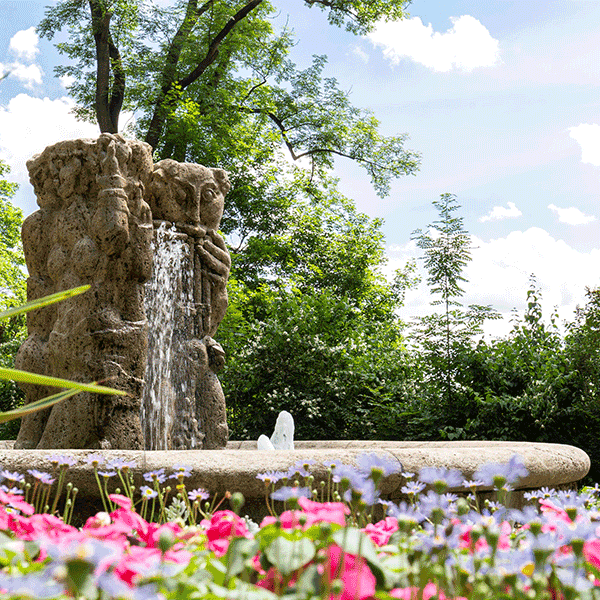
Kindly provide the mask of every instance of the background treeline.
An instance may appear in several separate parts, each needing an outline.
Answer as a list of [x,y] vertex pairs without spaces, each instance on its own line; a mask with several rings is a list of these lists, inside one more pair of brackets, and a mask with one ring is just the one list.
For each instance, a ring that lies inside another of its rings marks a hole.
[[509,335],[489,341],[480,336],[485,319],[499,317],[490,307],[461,305],[463,269],[470,259],[470,238],[456,212],[460,208],[454,197],[445,194],[435,203],[440,219],[413,235],[423,252],[434,314],[409,323],[401,320],[404,291],[415,283],[414,264],[397,273],[394,283],[387,282],[378,269],[384,263],[383,244],[376,221],[370,221],[347,206],[324,228],[313,227],[322,215],[304,211],[282,244],[287,246],[282,267],[260,282],[247,279],[235,265],[231,289],[231,308],[218,334],[230,359],[221,377],[227,398],[232,439],[257,439],[261,433],[271,433],[279,410],[287,410],[295,416],[297,439],[467,440],[472,439],[552,442],[575,445],[587,451],[592,460],[591,477],[600,481],[600,290],[587,290],[587,304],[577,310],[571,323],[559,324],[555,315],[542,316],[540,291],[532,275],[524,316],[514,315]]

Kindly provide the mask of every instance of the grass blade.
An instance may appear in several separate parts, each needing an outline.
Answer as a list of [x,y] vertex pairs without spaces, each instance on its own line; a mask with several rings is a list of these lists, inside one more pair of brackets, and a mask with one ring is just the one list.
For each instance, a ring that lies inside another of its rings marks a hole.
[[79,393],[79,390],[73,389],[60,392],[56,394],[31,403],[19,408],[4,412],[0,412],[0,423],[2,423],[19,418],[30,413],[47,408],[67,398]]
[[0,312],[0,320],[33,310],[64,300],[76,295],[83,293],[89,289],[91,285],[85,285],[79,287],[49,295],[38,299],[30,301],[20,306],[10,308]]
[[40,385],[46,385],[61,388],[75,389],[77,392],[88,391],[86,392],[123,395],[128,394],[124,391],[98,385],[95,383],[86,384],[53,377],[46,376],[19,370],[0,367],[0,379]]

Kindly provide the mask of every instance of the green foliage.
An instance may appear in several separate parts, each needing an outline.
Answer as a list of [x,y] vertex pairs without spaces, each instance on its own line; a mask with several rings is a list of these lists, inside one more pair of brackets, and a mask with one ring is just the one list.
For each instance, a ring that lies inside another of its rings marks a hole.
[[447,312],[450,305],[461,305],[452,298],[462,297],[464,291],[460,286],[466,280],[463,274],[463,268],[471,261],[471,242],[469,233],[463,227],[463,218],[453,215],[460,207],[454,195],[446,193],[441,195],[440,200],[434,200],[433,205],[438,211],[439,219],[430,224],[426,233],[419,229],[413,232],[411,239],[416,240],[417,247],[424,251],[424,264],[428,273],[427,282],[430,286],[432,294],[439,294],[442,298],[432,301],[432,305],[444,304]]
[[465,311],[458,299],[464,294],[461,284],[467,281],[462,272],[471,259],[471,238],[463,226],[463,218],[453,214],[461,208],[453,194],[443,194],[440,199],[432,202],[439,214],[439,219],[430,224],[426,233],[419,229],[413,232],[412,238],[424,253],[423,260],[428,273],[427,281],[433,294],[440,295],[430,304],[443,307],[443,312],[420,318],[412,330],[420,353],[418,370],[423,373],[424,378],[435,393],[442,395],[445,403],[450,405],[455,397],[455,381],[458,376],[460,356],[473,342],[474,338],[482,333],[482,326],[485,320],[500,317],[488,306],[472,305]]
[[[9,167],[0,160],[0,310],[16,306],[24,302],[26,294],[25,287],[25,277],[22,268],[25,263],[22,250],[20,232],[22,220],[22,211],[9,202],[17,190],[17,185],[3,178],[9,171]],[[9,368],[14,367],[14,358],[19,347],[26,337],[25,319],[23,315],[13,315],[0,322],[0,367]],[[0,380],[0,412],[14,409],[22,403],[22,393],[13,381]],[[0,439],[10,439],[15,437],[18,431],[19,421],[14,421],[9,423],[0,424]]]
[[598,371],[597,321],[598,299],[596,292],[588,292],[588,306],[579,310],[575,321],[567,326],[567,336],[561,335],[554,315],[547,325],[542,318],[541,297],[536,281],[533,277],[527,295],[528,307],[522,319],[515,319],[511,333],[505,338],[462,345],[454,350],[454,370],[449,378],[452,393],[450,402],[443,393],[444,389],[431,375],[435,363],[426,355],[415,353],[411,355],[409,374],[393,401],[387,404],[388,426],[380,427],[384,438],[398,439],[398,432],[402,432],[402,439],[427,440],[505,440],[570,444],[583,449],[590,455],[592,463],[589,480],[600,481],[600,403],[595,395],[595,375]]
[[[288,57],[295,40],[290,29],[274,31],[271,18],[277,7],[265,0],[233,2],[218,0],[199,6],[194,0],[157,5],[143,0],[124,0],[112,2],[91,1],[113,11],[110,25],[112,38],[119,51],[126,84],[123,108],[137,114],[132,133],[153,145],[157,159],[169,158],[225,168],[233,185],[228,195],[222,229],[237,254],[271,245],[270,236],[286,232],[291,209],[304,199],[315,202],[336,192],[329,173],[336,159],[353,160],[367,170],[378,194],[387,195],[391,180],[417,171],[420,156],[404,148],[406,134],[384,138],[378,131],[379,122],[371,112],[351,105],[349,92],[340,88],[335,78],[325,76],[326,57],[315,55],[311,65],[301,70]],[[56,73],[73,77],[70,93],[77,101],[76,114],[91,121],[95,119],[96,58],[88,3],[80,0],[62,0],[49,8],[37,31],[50,39],[62,28],[68,28],[69,38],[56,46],[69,59]],[[381,18],[401,18],[406,3],[388,0],[375,2],[336,2],[313,0],[305,2],[326,11],[331,23],[362,34]],[[298,166],[300,159],[309,165],[307,171]]]
[[573,370],[578,381],[578,385],[586,401],[592,404],[600,404],[600,288],[586,290],[587,305],[577,308],[574,321],[567,325],[567,334],[565,340],[566,350],[571,360]]
[[[241,313],[249,315],[242,328],[236,328],[234,335],[226,326],[220,336],[221,343],[230,348],[230,356],[222,379],[230,415],[229,421],[233,439],[257,439],[261,433],[270,432],[280,411],[287,410],[295,416],[298,439],[345,439],[377,436],[369,413],[390,391],[389,383],[403,377],[403,349],[399,332],[392,324],[367,322],[350,302],[337,298],[329,291],[306,293],[281,291],[277,292],[262,288],[233,301],[239,311],[232,314],[234,319]],[[233,336],[241,330],[246,337],[241,341]],[[251,319],[257,312],[261,318]]]
[[287,229],[279,235],[251,244],[245,253],[235,256],[229,286],[230,303],[227,314],[218,331],[218,338],[228,357],[226,368],[220,377],[226,394],[232,438],[253,438],[272,429],[279,411],[288,410],[296,419],[298,437],[323,439],[363,436],[371,428],[371,437],[376,435],[370,414],[403,376],[405,351],[395,310],[401,305],[404,289],[411,281],[411,274],[399,274],[395,284],[389,284],[379,270],[384,260],[384,246],[379,223],[359,214],[345,198],[333,195],[314,203],[306,202],[290,211]]

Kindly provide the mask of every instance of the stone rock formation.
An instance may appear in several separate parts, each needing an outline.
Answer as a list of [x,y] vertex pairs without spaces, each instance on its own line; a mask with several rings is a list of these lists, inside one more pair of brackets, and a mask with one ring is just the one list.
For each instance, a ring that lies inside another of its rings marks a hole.
[[[216,374],[224,366],[224,352],[213,338],[225,313],[228,301],[226,288],[231,262],[224,240],[218,232],[224,206],[224,198],[230,187],[225,171],[167,159],[157,163],[149,185],[147,197],[153,216],[155,229],[160,232],[168,228],[172,237],[183,241],[185,245],[185,258],[191,272],[191,293],[186,307],[184,303],[172,318],[176,323],[177,338],[170,359],[178,367],[168,386],[161,385],[162,404],[173,402],[173,411],[176,416],[172,421],[166,445],[171,449],[191,448],[201,443],[204,449],[222,448],[226,446],[228,435],[224,394]],[[149,373],[148,386],[160,386]],[[178,290],[171,291],[178,296],[185,297]],[[171,393],[172,400],[165,399]],[[183,282],[174,287],[187,285]],[[151,437],[147,428],[147,439]]]
[[[153,164],[150,145],[136,141],[127,141],[119,135],[103,134],[96,140],[71,140],[52,145],[27,163],[40,209],[24,221],[22,235],[28,271],[28,300],[86,284],[92,287],[84,294],[28,314],[29,336],[17,354],[16,367],[24,370],[82,382],[98,381],[128,393],[124,397],[84,393],[24,418],[15,448],[74,448],[159,449],[224,448],[228,437],[224,396],[216,374],[224,364],[223,350],[213,338],[227,308],[226,285],[231,263],[224,239],[217,232],[223,212],[224,198],[230,187],[225,171],[169,160]],[[178,243],[182,260],[177,263],[176,284],[163,290],[154,308],[156,328],[170,332],[167,356],[155,354],[164,344],[148,327],[145,295],[156,295],[153,285],[166,286],[153,275],[153,252],[161,253],[161,244]],[[56,390],[23,384],[27,403],[43,398]],[[164,316],[160,311],[167,295],[175,311]],[[148,392],[157,408],[150,416],[145,409]],[[161,436],[166,441],[154,447],[154,439]],[[140,417],[149,417],[143,425]]]
[[[28,274],[27,291],[29,300],[89,283],[92,287],[85,294],[27,314],[29,335],[16,357],[17,368],[83,382],[102,381],[112,387],[128,392],[127,397],[81,393],[46,410],[24,417],[15,448],[144,448],[140,420],[140,402],[147,348],[147,326],[144,309],[144,284],[152,274],[152,215],[144,197],[145,188],[152,174],[153,166],[150,146],[142,142],[127,141],[118,135],[103,134],[96,140],[75,140],[61,142],[47,148],[27,164],[40,209],[25,220],[22,231]],[[25,384],[26,402],[34,401],[56,391]]]

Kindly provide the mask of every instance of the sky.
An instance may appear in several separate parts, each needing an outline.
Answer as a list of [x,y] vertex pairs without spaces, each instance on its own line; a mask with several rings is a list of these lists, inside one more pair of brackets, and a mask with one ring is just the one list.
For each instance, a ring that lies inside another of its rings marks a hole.
[[[413,0],[403,21],[379,23],[371,34],[361,37],[329,25],[325,14],[297,0],[273,0],[280,12],[273,18],[277,28],[288,22],[298,39],[291,58],[301,67],[309,66],[313,53],[329,56],[324,75],[337,78],[341,88],[350,91],[353,105],[374,111],[384,135],[409,134],[406,147],[422,154],[421,168],[416,175],[398,179],[384,200],[375,195],[366,172],[346,159],[335,162],[342,192],[355,200],[359,210],[384,221],[388,274],[420,255],[410,234],[418,228],[424,229],[438,217],[432,202],[446,192],[456,195],[464,225],[472,237],[472,260],[466,269],[464,304],[490,305],[505,317],[486,326],[487,336],[505,335],[510,329],[513,310],[524,311],[531,273],[541,290],[546,318],[555,308],[562,320],[571,321],[576,306],[585,304],[585,289],[600,286],[600,2],[579,0]],[[49,40],[39,39],[35,31],[47,2],[35,0],[1,0],[0,5],[0,74],[11,72],[0,84],[0,158],[11,166],[10,179],[21,184],[14,201],[27,215],[37,209],[24,162],[49,144],[76,137],[95,137],[99,133],[95,125],[77,122],[70,112],[73,105],[63,82],[53,76],[53,69],[62,59]],[[424,273],[422,283],[408,294],[401,315],[405,319],[432,311]]]

